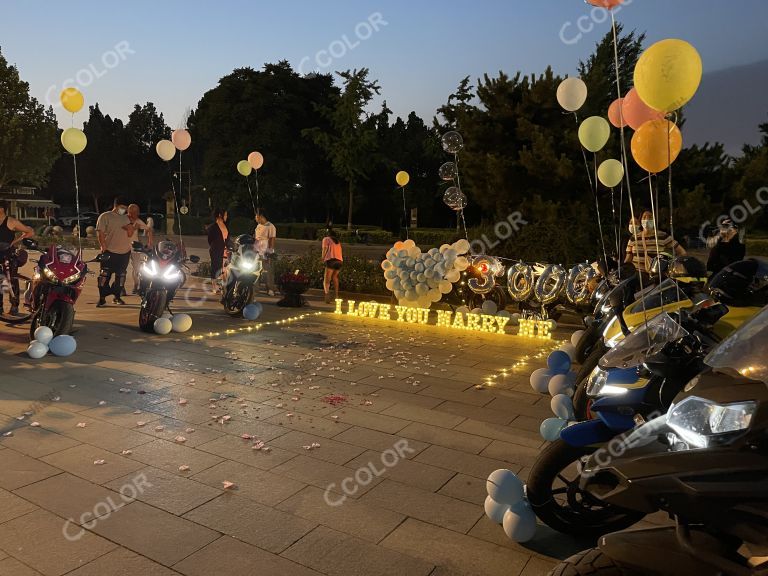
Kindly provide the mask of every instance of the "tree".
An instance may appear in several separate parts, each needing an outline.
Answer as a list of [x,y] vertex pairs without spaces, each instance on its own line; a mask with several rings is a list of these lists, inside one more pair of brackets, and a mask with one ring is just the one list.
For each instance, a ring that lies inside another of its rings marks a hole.
[[0,188],[11,181],[36,186],[45,184],[52,165],[61,154],[60,146],[57,135],[57,122],[51,106],[47,110],[34,98],[29,96],[29,84],[20,79],[17,68],[9,64],[0,51]]
[[327,131],[317,127],[304,131],[326,154],[338,176],[347,182],[348,190],[348,216],[347,229],[352,230],[354,196],[358,183],[367,178],[375,161],[374,157],[377,152],[376,126],[364,110],[375,94],[379,94],[380,88],[375,81],[368,81],[368,68],[338,73],[344,81],[344,90],[334,106],[321,108],[320,112],[330,123],[331,129]]
[[166,124],[162,114],[158,113],[153,103],[149,102],[142,106],[136,104],[128,119],[125,129],[125,137],[128,147],[124,155],[124,160],[131,168],[131,196],[136,200],[141,202],[141,208],[150,211],[160,209],[164,211],[164,197],[170,186],[169,168],[158,157],[155,150],[156,142],[170,137],[170,129]]

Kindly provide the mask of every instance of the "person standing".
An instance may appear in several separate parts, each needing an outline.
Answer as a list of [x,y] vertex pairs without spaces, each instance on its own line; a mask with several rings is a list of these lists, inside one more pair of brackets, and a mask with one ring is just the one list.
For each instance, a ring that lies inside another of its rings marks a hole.
[[263,266],[263,272],[266,282],[269,296],[275,296],[274,273],[274,268],[276,255],[274,249],[276,238],[276,227],[268,220],[263,212],[256,214],[256,220],[257,224],[254,235],[256,242],[255,248],[262,258]]
[[323,286],[325,299],[325,303],[330,303],[330,284],[333,282],[335,293],[335,298],[338,299],[339,295],[339,274],[343,264],[342,246],[335,230],[330,225],[325,236],[322,241],[322,258],[325,266]]
[[[644,211],[641,217],[640,223],[643,231],[637,231],[636,237],[631,237],[627,247],[627,256],[624,262],[632,262],[638,271],[650,274],[653,262],[656,257],[663,254],[667,254],[671,256],[685,256],[686,252],[674,238],[666,232],[656,229],[654,215],[649,211]],[[636,227],[637,223],[635,219],[630,225]]]
[[[6,252],[10,252],[8,259],[12,288],[12,292],[9,296],[10,306],[10,315],[18,314],[20,287],[18,277],[18,267],[26,262],[26,251],[19,253],[16,248],[23,239],[35,237],[34,230],[17,219],[8,215],[8,202],[0,199],[0,244],[8,244]],[[3,307],[3,294],[0,290],[0,312]]]
[[155,225],[154,220],[152,216],[148,214],[146,220],[147,229],[143,231],[143,236],[147,236],[151,235],[154,230]]
[[229,234],[226,222],[228,214],[226,210],[215,208],[212,213],[213,222],[207,227],[207,235],[209,247],[209,253],[211,261],[211,279],[214,284],[214,291],[218,293],[218,287],[216,283],[222,273],[227,241]]
[[711,249],[707,263],[707,269],[713,276],[732,263],[740,261],[744,259],[746,252],[746,246],[740,241],[738,226],[729,218],[725,218],[720,224],[719,228],[720,236],[716,244]]
[[[129,233],[129,239],[132,247],[134,241],[139,241],[139,230],[146,240],[145,246],[152,246],[154,245],[152,228],[139,218],[140,210],[138,204],[130,204],[128,207],[128,215],[131,226]],[[133,287],[132,294],[137,294],[139,287],[139,274],[140,268],[147,258],[146,254],[132,250],[130,256],[130,260],[132,271]]]
[[[106,258],[101,263],[101,270],[98,278],[99,296],[97,307],[103,307],[106,303],[106,296],[113,295],[113,303],[122,305],[126,304],[121,297],[126,278],[131,251],[131,242],[130,237],[133,232],[133,227],[127,214],[127,202],[121,197],[116,197],[113,204],[113,209],[100,215],[96,223],[97,234],[101,252]],[[110,287],[110,282],[114,274],[114,282]]]

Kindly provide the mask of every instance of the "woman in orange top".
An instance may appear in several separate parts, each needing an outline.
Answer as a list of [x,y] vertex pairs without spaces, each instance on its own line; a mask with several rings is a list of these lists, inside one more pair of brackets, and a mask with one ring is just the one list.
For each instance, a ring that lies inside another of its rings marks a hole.
[[342,246],[336,232],[329,226],[326,236],[322,239],[322,258],[325,265],[325,269],[323,286],[325,297],[325,302],[330,304],[330,287],[331,281],[333,281],[335,292],[335,296],[338,300],[339,288],[339,273],[343,263]]

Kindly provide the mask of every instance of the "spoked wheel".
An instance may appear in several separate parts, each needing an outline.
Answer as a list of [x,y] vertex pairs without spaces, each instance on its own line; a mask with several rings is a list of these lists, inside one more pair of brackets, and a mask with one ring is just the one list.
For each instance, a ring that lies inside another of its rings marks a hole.
[[242,315],[243,310],[251,301],[253,297],[254,288],[253,284],[244,284],[237,281],[230,292],[223,299],[224,308],[227,314],[234,317]]
[[575,536],[589,538],[594,538],[607,533],[622,530],[634,524],[644,517],[642,513],[617,507],[602,501],[579,487],[581,464],[582,460],[594,452],[596,448],[586,447],[574,447],[559,439],[546,447],[539,456],[530,473],[527,488],[527,497],[538,518],[555,530]]
[[10,314],[10,310],[5,310],[6,300],[9,295],[7,292],[3,294],[3,309],[0,313],[0,322],[4,322],[8,324],[20,324],[28,321],[32,316],[32,312],[25,308],[23,304],[23,297],[26,291],[30,289],[31,285],[31,279],[24,275],[18,273],[17,277],[19,282],[19,298],[20,302],[18,314]]
[[154,332],[154,323],[163,313],[166,307],[166,292],[163,290],[151,290],[146,295],[142,302],[139,317],[139,326],[142,331],[147,332]]

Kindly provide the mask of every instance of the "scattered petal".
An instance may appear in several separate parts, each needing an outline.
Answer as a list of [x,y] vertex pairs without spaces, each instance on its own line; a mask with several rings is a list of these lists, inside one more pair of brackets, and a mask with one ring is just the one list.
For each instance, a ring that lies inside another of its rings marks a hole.
[[186,427],[185,432],[189,434],[190,433],[194,433],[195,431],[195,429],[193,428],[187,428]]
[[30,423],[30,426],[35,427],[40,427],[40,423],[36,421]]
[[175,442],[179,443],[183,443],[186,442],[187,439],[183,436],[179,435],[174,438]]
[[94,461],[94,465],[102,465],[106,464],[106,461],[103,459],[98,459]]
[[178,404],[181,405],[186,405],[188,402],[188,400],[181,398],[183,399],[179,399]]
[[3,436],[6,437],[11,437],[13,436],[13,432],[11,431],[10,431],[3,433]]
[[186,465],[183,465],[179,466],[179,471],[183,472],[188,471],[190,470],[190,466]]
[[107,404],[107,402],[103,400],[99,401],[98,404],[99,406],[103,406]]
[[78,423],[77,423],[76,427],[81,428],[85,428],[87,424],[84,422],[80,422]]
[[122,452],[121,450],[121,455],[125,456],[130,455],[132,454],[132,450],[123,450]]
[[223,481],[222,484],[224,489],[231,489],[235,487],[235,485],[233,482],[227,481]]
[[156,432],[160,432],[164,430],[166,428],[162,425],[159,425],[154,428],[154,429]]

